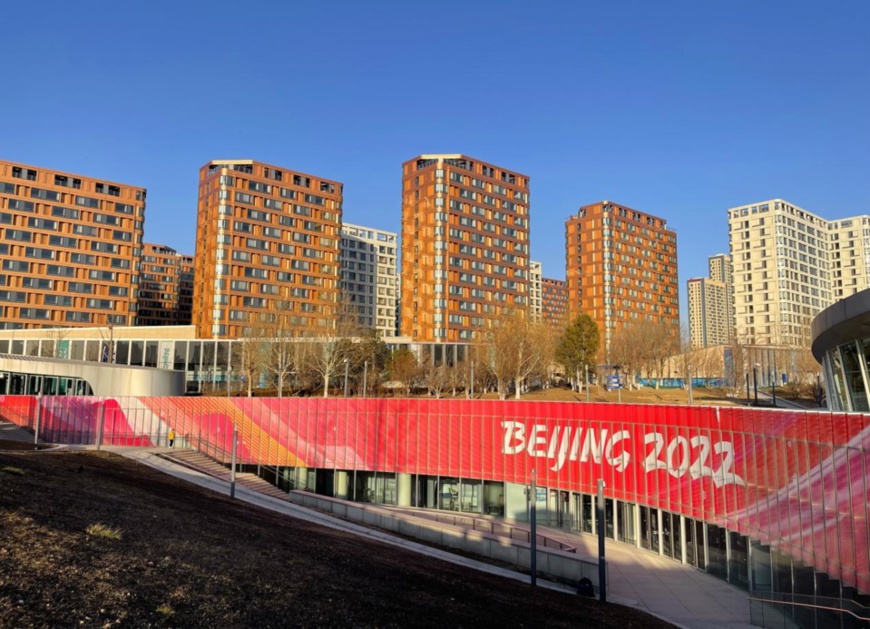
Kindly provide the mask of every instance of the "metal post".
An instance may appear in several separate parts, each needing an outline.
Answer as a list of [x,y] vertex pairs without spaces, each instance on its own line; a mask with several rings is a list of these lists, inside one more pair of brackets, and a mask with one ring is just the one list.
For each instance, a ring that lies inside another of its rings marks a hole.
[[745,375],[746,385],[746,392],[747,406],[750,405],[751,400],[750,395],[750,387],[749,376],[748,371]]
[[753,374],[754,396],[754,404],[757,408],[758,404],[758,393],[757,370],[757,366],[753,364]]
[[585,390],[586,402],[590,402],[590,397],[588,371],[588,365],[584,365],[585,369],[585,380],[584,384]]
[[96,449],[99,451],[101,447],[102,436],[104,423],[105,409],[105,401],[103,401],[100,406],[100,410],[98,416],[98,423],[96,439]]
[[232,449],[231,468],[230,491],[230,497],[235,498],[236,470],[237,448],[238,437],[237,436],[237,427],[234,423],[233,428],[233,438]]
[[598,540],[599,568],[599,590],[601,602],[606,602],[606,570],[605,547],[605,520],[604,493],[605,481],[600,478],[597,483],[597,502],[596,507]]
[[687,369],[688,393],[688,404],[691,405],[693,404],[693,397],[692,380],[691,373],[689,369]]
[[230,395],[230,384],[232,377],[232,368],[228,366],[227,375],[227,396],[229,399]]
[[772,403],[775,408],[776,406],[776,381],[778,377],[777,370],[776,372],[776,368],[775,351],[772,356],[773,368],[773,377],[771,381],[772,391]]
[[363,397],[367,397],[367,368],[368,362],[364,360],[363,388]]
[[349,362],[346,357],[344,360],[345,371],[344,369],[344,397],[347,398],[348,396],[348,376]]
[[531,585],[536,586],[536,572],[537,568],[536,555],[537,548],[536,531],[536,503],[537,499],[536,476],[536,470],[532,468],[531,473],[530,506],[530,543],[531,547],[530,564],[530,569]]
[[37,409],[35,425],[34,436],[34,445],[38,444],[39,435],[41,419],[42,415],[42,393],[37,398]]
[[470,396],[472,400],[474,397],[474,362],[473,359],[470,363]]
[[622,384],[620,379],[619,378],[619,373],[618,368],[616,372],[617,379],[616,386],[617,384],[618,399],[618,403],[621,404],[621,396]]

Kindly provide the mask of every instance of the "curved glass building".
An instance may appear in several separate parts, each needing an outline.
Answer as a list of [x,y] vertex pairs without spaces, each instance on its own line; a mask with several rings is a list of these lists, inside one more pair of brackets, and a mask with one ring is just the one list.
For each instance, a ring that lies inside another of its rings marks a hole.
[[870,388],[870,367],[867,362],[870,358],[870,288],[836,302],[818,314],[812,322],[812,352],[816,359],[822,364],[827,393],[829,410],[837,411],[870,412],[870,398],[867,393]]

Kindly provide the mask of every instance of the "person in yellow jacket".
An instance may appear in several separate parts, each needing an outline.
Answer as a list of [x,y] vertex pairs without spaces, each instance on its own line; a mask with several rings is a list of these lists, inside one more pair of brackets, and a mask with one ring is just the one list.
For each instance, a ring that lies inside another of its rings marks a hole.
[[174,442],[176,434],[174,430],[175,429],[170,429],[169,433],[168,434],[168,443],[170,448],[174,447]]

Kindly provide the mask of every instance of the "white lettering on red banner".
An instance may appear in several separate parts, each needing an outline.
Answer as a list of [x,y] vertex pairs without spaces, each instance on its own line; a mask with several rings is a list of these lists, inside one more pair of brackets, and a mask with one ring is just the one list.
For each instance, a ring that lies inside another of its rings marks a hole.
[[[626,429],[610,434],[608,429],[592,430],[581,427],[536,424],[528,428],[522,421],[503,421],[504,436],[502,454],[513,455],[525,453],[529,456],[545,458],[552,462],[550,470],[557,472],[563,468],[566,462],[586,463],[590,460],[599,465],[603,460],[619,472],[624,472],[631,460],[630,447],[631,434]],[[679,478],[688,473],[692,479],[711,478],[716,486],[733,485],[746,486],[746,481],[733,471],[734,449],[731,441],[722,441],[712,444],[708,436],[698,434],[690,437],[679,435],[666,444],[665,436],[657,431],[644,434],[643,443],[648,446],[647,455],[640,464],[647,473],[665,469],[672,477]],[[711,453],[720,456],[719,466],[714,468]]]

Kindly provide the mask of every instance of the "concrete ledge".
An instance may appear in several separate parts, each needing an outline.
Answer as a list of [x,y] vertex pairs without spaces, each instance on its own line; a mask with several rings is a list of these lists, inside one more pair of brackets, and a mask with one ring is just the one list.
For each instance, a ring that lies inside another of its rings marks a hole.
[[[428,512],[414,513],[368,504],[352,503],[295,489],[287,495],[291,502],[347,519],[423,541],[504,562],[528,570],[531,563],[531,546],[528,540],[528,531],[494,520],[480,527],[486,530],[474,529],[474,518]],[[541,576],[576,582],[586,576],[597,589],[599,583],[597,558],[580,556],[575,548],[543,536],[538,536],[537,558],[537,571]]]

